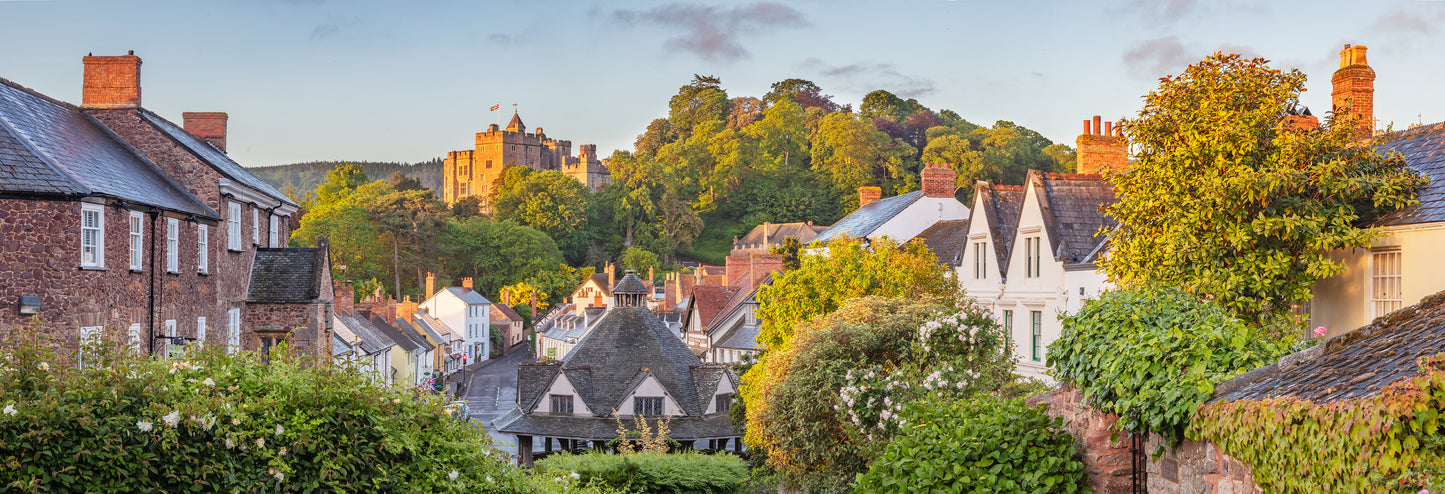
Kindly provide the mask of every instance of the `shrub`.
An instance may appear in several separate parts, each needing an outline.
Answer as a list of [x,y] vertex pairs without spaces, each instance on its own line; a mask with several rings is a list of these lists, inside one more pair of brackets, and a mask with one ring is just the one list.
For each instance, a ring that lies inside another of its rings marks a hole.
[[82,370],[31,341],[0,352],[0,435],[0,490],[19,492],[174,492],[194,490],[237,492],[309,490],[386,492],[523,491],[524,476],[506,465],[505,456],[493,449],[479,425],[451,419],[440,397],[380,385],[358,368],[286,355],[284,348],[275,348],[267,364],[249,352],[228,356],[217,348],[187,352],[191,355],[162,362],[92,347]]
[[1290,351],[1290,341],[1265,338],[1260,331],[1232,317],[1216,304],[1201,301],[1177,289],[1157,286],[1145,286],[1134,290],[1110,292],[1084,306],[1078,313],[1063,320],[1062,336],[1049,346],[1048,361],[1053,377],[1081,388],[1093,409],[1118,415],[1117,428],[1142,433],[1154,432],[1163,435],[1171,447],[1179,444],[1195,410],[1212,396],[1215,385],[1249,370],[1275,361]]
[[859,475],[855,493],[934,492],[1076,493],[1089,491],[1084,465],[1076,459],[1074,439],[1062,429],[1062,418],[1050,418],[1041,407],[1027,407],[1021,401],[982,397],[962,400],[930,400],[911,403],[903,413],[908,424],[864,474]]
[[575,455],[563,452],[540,460],[536,463],[537,477],[544,479],[554,477],[565,482],[567,477],[575,472],[575,479],[582,484],[604,489],[614,489],[643,494],[682,493],[717,494],[741,492],[743,482],[748,479],[748,470],[743,460],[735,456],[725,454],[709,455],[693,452],[676,454],[654,453],[641,453],[629,455],[616,455],[597,452]]

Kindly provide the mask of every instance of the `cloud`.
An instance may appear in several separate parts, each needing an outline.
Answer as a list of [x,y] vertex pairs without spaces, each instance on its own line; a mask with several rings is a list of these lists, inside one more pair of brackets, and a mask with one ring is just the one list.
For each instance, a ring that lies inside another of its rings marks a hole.
[[311,34],[312,41],[319,41],[334,36],[343,29],[353,26],[359,23],[360,19],[354,16],[346,17],[331,16],[326,22],[315,27]]
[[886,63],[856,63],[839,66],[832,66],[816,58],[809,58],[801,64],[804,69],[815,71],[821,75],[842,80],[847,89],[861,93],[870,92],[877,89],[884,89],[902,98],[916,98],[932,94],[937,90],[935,82],[931,79],[905,74],[892,64]]
[[1213,49],[1205,49],[1187,45],[1176,36],[1166,36],[1143,41],[1125,53],[1123,59],[1126,66],[1137,75],[1149,78],[1161,77],[1167,74],[1178,74],[1183,72],[1186,67],[1216,52],[1239,54],[1248,58],[1262,57],[1253,47],[1227,43],[1221,44]]
[[1432,32],[1433,28],[1430,23],[1422,19],[1420,15],[1400,10],[1396,10],[1380,16],[1371,26],[1371,30],[1388,33],[1423,34]]
[[614,24],[626,28],[642,25],[655,25],[671,30],[681,30],[680,34],[666,40],[665,47],[690,52],[707,61],[731,62],[749,57],[750,53],[743,47],[742,36],[776,28],[801,27],[810,25],[802,13],[790,7],[775,2],[759,2],[737,7],[672,3],[645,10],[614,9],[607,17]]
[[1124,7],[1116,10],[1122,13],[1134,14],[1147,21],[1157,23],[1172,23],[1184,19],[1194,12],[1199,5],[1199,0],[1131,0]]
[[516,43],[516,36],[502,33],[493,33],[487,37],[489,42],[505,47],[509,47]]

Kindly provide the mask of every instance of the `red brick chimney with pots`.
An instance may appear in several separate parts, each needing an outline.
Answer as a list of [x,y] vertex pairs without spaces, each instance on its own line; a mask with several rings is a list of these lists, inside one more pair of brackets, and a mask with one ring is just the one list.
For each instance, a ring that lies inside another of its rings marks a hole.
[[935,198],[955,198],[955,185],[956,173],[948,164],[925,164],[921,174],[923,196]]
[[124,56],[83,56],[84,69],[82,99],[82,107],[99,109],[120,108],[139,108],[141,104],[140,69],[142,60],[131,52]]
[[395,314],[392,318],[388,319],[389,323],[399,318],[405,320],[410,321],[417,311],[419,303],[413,302],[408,294],[401,303],[396,304]]
[[1122,172],[1128,170],[1128,142],[1122,135],[1122,129],[1110,122],[1102,122],[1101,117],[1096,115],[1091,120],[1084,120],[1084,132],[1076,140],[1077,156],[1076,154],[1077,172],[1081,174],[1098,174],[1107,169],[1117,172]]
[[1373,83],[1375,79],[1375,72],[1368,66],[1366,56],[1367,47],[1347,44],[1340,53],[1340,68],[1333,74],[1332,83],[1333,118],[1339,118],[1346,109],[1359,118],[1358,124],[1360,128],[1356,137],[1369,137],[1373,135],[1374,126],[1373,105]]
[[193,135],[210,143],[222,152],[226,152],[226,141],[228,114],[223,112],[184,112],[183,117],[183,126],[185,130]]
[[348,312],[354,312],[355,308],[354,299],[354,289],[350,281],[339,281],[334,281],[334,307]]
[[473,281],[473,277],[464,277],[462,280],[462,287],[469,289],[474,289]]
[[425,279],[425,286],[426,292],[422,296],[423,301],[429,298],[436,293],[435,287],[436,283],[436,277],[434,273],[428,272]]
[[871,186],[866,186],[858,188],[859,200],[859,207],[861,208],[880,199],[882,194],[881,187]]

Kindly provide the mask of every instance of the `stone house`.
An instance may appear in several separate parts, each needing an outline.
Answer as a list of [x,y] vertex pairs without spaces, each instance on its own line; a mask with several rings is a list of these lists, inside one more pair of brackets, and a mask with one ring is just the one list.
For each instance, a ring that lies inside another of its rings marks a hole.
[[596,145],[582,145],[580,157],[570,157],[571,141],[548,138],[541,127],[530,133],[516,113],[504,130],[494,123],[486,131],[475,134],[475,150],[449,151],[443,163],[443,199],[449,205],[464,197],[475,196],[482,200],[482,212],[491,213],[491,188],[508,166],[526,166],[536,170],[559,170],[574,178],[594,192],[602,186],[610,182],[610,173],[596,155]]
[[671,438],[686,449],[703,440],[715,449],[725,449],[729,440],[737,449],[741,434],[729,421],[727,413],[738,385],[737,377],[722,364],[705,364],[664,325],[658,316],[644,306],[645,293],[633,293],[643,284],[633,273],[627,273],[614,289],[614,302],[593,328],[565,358],[521,365],[518,370],[517,407],[495,421],[500,432],[517,436],[519,463],[531,466],[534,437],[544,441],[546,451],[551,451],[554,438],[559,440],[562,449],[599,448],[618,436],[618,419],[629,425],[636,416],[650,420],[668,418]]
[[491,325],[499,329],[502,342],[502,354],[508,354],[520,348],[525,348],[529,340],[525,327],[525,319],[508,304],[510,298],[509,294],[504,293],[501,297],[503,302],[494,304],[491,313]]
[[782,256],[771,254],[730,255],[726,260],[728,285],[718,286],[703,285],[694,287],[682,320],[681,337],[687,346],[705,362],[730,364],[740,361],[745,355],[754,355],[762,351],[757,339],[761,325],[755,314],[759,304],[756,298],[759,288],[771,283],[774,275],[783,273]]
[[748,234],[741,238],[734,238],[731,256],[751,254],[768,254],[773,247],[782,245],[787,237],[792,237],[797,239],[801,245],[807,245],[822,232],[829,228],[824,226],[815,226],[810,222],[782,223],[777,224],[766,222],[753,228]]
[[141,107],[140,58],[133,55],[85,57],[81,105],[70,105],[0,78],[0,171],[0,235],[4,269],[13,271],[0,296],[21,308],[12,312],[0,312],[0,331],[34,326],[62,347],[76,348],[81,338],[100,338],[150,353],[170,354],[189,341],[251,351],[284,340],[298,347],[329,353],[332,287],[328,279],[307,280],[318,293],[298,307],[278,308],[277,304],[248,302],[258,293],[251,286],[256,258],[262,249],[285,249],[297,205],[226,156],[226,116],[222,113],[186,113],[181,126]]

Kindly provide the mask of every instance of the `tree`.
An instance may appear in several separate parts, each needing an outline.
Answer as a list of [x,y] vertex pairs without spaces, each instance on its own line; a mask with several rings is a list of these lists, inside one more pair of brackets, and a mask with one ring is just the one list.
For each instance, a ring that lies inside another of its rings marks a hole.
[[756,121],[762,118],[765,108],[764,103],[759,99],[752,97],[738,97],[732,99],[729,104],[730,110],[727,116],[726,124],[727,128],[734,130],[741,130]]
[[407,263],[414,267],[417,274],[418,292],[424,292],[422,271],[435,266],[438,256],[436,237],[444,220],[445,209],[442,204],[435,200],[428,189],[407,191],[395,191],[372,200],[366,207],[380,229],[390,234],[392,247],[394,286],[397,299],[401,299],[400,270],[404,244]]
[[668,257],[678,248],[684,246],[690,249],[693,241],[702,230],[704,225],[703,221],[693,209],[674,194],[669,193],[664,196],[659,208],[660,216],[657,221],[659,231],[663,236],[663,240],[672,248],[663,254]]
[[418,180],[407,175],[400,171],[394,171],[389,178],[388,181],[392,186],[394,190],[402,192],[417,190],[424,190],[425,188]]
[[[377,241],[386,236],[373,217],[369,208],[370,202],[376,198],[392,193],[391,185],[382,181],[368,182],[365,174],[356,165],[341,165],[327,172],[327,180],[318,186],[315,200],[307,212],[301,219],[299,228],[291,233],[291,243],[298,246],[315,246],[321,237],[327,238],[333,263],[333,278],[338,279],[393,279],[393,265],[385,260],[389,255],[386,243]],[[347,266],[345,272],[340,271],[339,266]]]
[[481,200],[478,196],[470,195],[459,199],[450,207],[450,214],[455,218],[463,221],[467,219],[481,214]]
[[813,169],[828,178],[843,197],[851,195],[861,186],[877,185],[884,186],[892,191],[897,188],[889,179],[898,179],[904,183],[908,181],[906,170],[907,158],[913,154],[913,148],[882,133],[868,120],[851,113],[837,112],[824,117],[818,130],[814,135],[811,160]]
[[538,230],[509,221],[494,221],[481,217],[473,217],[464,222],[449,221],[442,234],[442,243],[445,247],[444,270],[456,276],[473,277],[476,289],[485,293],[496,293],[503,287],[531,279],[541,273],[557,269],[563,260],[560,250],[552,239]]
[[672,142],[678,138],[678,133],[669,119],[659,118],[650,122],[644,133],[638,136],[634,143],[635,152],[639,154],[655,155],[662,146]]
[[835,112],[840,110],[839,105],[832,101],[832,96],[822,94],[821,89],[814,82],[803,79],[791,78],[771,84],[771,90],[762,98],[769,107],[784,102],[793,102],[804,108],[819,108],[826,112]]
[[533,171],[529,168],[519,166],[507,171],[508,181],[498,195],[493,205],[495,218],[499,220],[511,220],[521,225],[531,226],[550,236],[571,257],[579,257],[577,253],[585,244],[588,204],[592,199],[587,187],[560,171],[554,170]]
[[790,235],[785,237],[784,241],[780,244],[774,245],[769,249],[769,253],[783,256],[782,257],[784,272],[795,270],[800,267],[801,243],[796,237]]
[[910,116],[928,110],[914,99],[904,100],[888,91],[879,89],[867,94],[859,108],[859,113],[863,116],[869,118],[885,118],[901,125]]
[[658,267],[658,256],[651,252],[635,247],[629,247],[624,253],[621,260],[626,269],[633,271],[643,276],[651,269]]
[[1111,252],[1103,266],[1112,279],[1128,286],[1151,280],[1178,287],[1193,295],[1215,300],[1236,316],[1256,322],[1287,313],[1294,304],[1308,301],[1315,281],[1341,273],[1343,266],[1329,258],[1331,250],[1368,247],[1380,232],[1362,227],[1383,213],[1415,203],[1415,192],[1423,182],[1399,156],[1387,156],[1351,138],[1358,116],[1338,113],[1324,128],[1298,130],[1285,125],[1304,88],[1305,76],[1297,70],[1282,71],[1270,68],[1265,60],[1217,53],[1187,68],[1183,74],[1162,78],[1159,88],[1149,93],[1138,117],[1121,121],[1124,132],[1138,151],[1130,172],[1112,176],[1120,200],[1106,211],[1122,223],[1111,235]]
[[703,76],[695,74],[692,82],[680,88],[678,93],[669,100],[669,119],[679,135],[685,138],[693,135],[695,126],[708,121],[725,121],[728,110],[728,98],[726,93],[721,87],[720,79],[714,76]]

